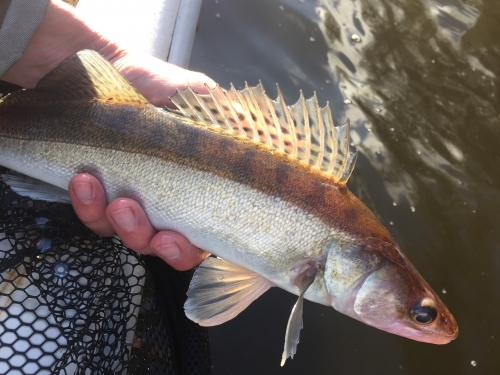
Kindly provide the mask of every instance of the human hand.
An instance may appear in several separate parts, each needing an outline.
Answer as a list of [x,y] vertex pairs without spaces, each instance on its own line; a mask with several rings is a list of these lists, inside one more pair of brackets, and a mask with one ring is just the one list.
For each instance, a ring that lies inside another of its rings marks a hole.
[[[184,236],[172,231],[162,231],[158,232],[154,229],[140,205],[132,199],[116,199],[107,206],[102,186],[93,176],[86,174],[81,174],[74,177],[69,184],[69,191],[74,209],[82,222],[97,233],[106,236],[116,233],[122,240],[126,246],[142,254],[158,256],[174,268],[178,270],[187,270],[201,263],[209,254],[191,244]],[[111,48],[113,53],[107,56],[105,47],[101,52],[120,72],[135,87],[153,104],[160,107],[167,106],[173,107],[169,97],[175,94],[175,89],[184,89],[188,86],[199,92],[207,92],[206,85],[215,86],[215,82],[203,74],[182,69],[145,54],[133,53],[123,50]],[[93,199],[88,198],[93,195]]]
[[[200,73],[191,72],[166,63],[146,54],[129,52],[104,37],[94,30],[72,9],[61,2],[51,1],[44,18],[22,56],[4,75],[1,79],[29,88],[35,87],[41,78],[67,58],[72,56],[81,49],[94,49],[111,62],[154,106],[174,106],[168,98],[174,94],[176,89],[183,89],[189,86],[199,92],[207,92],[205,84],[212,86],[216,85],[211,79]],[[96,233],[107,237],[117,233],[126,246],[142,254],[157,255],[177,270],[187,270],[200,263],[207,257],[207,253],[191,244],[184,236],[171,231],[155,231],[143,210],[138,203],[130,199],[117,199],[107,205],[104,191],[99,181],[89,174],[79,174],[71,180],[68,189],[73,206],[80,220]]]
[[167,106],[174,109],[175,107],[169,98],[175,95],[177,89],[182,90],[186,89],[188,86],[196,92],[204,94],[208,93],[208,87],[213,88],[217,85],[212,79],[201,73],[187,70],[164,62],[154,57],[144,53],[138,52],[129,52],[125,50],[114,49],[109,53],[105,47],[100,53],[111,62],[118,71],[153,105],[160,107]]
[[98,52],[109,61],[154,105],[159,106],[172,105],[168,97],[172,96],[177,88],[183,89],[189,86],[199,92],[207,92],[204,83],[214,87],[215,82],[203,74],[186,70],[164,62],[144,53],[127,51],[95,30],[90,25],[92,20],[83,19],[72,7],[60,1],[52,0],[49,4],[43,20],[35,32],[20,59],[11,66],[4,74],[1,79],[26,88],[34,88],[40,79],[69,57],[84,49],[90,49]]
[[[209,254],[191,244],[184,236],[172,231],[162,231],[158,232],[154,229],[140,205],[135,200],[119,198],[107,205],[106,200],[102,186],[96,178],[88,174],[80,174],[71,179],[68,190],[74,209],[81,221],[88,227],[100,235],[109,236],[116,233],[126,246],[144,255],[156,255],[177,270],[187,270],[201,263]],[[205,85],[214,86],[214,82],[203,74],[189,71],[180,68],[163,62],[148,55],[135,54],[125,51],[121,51],[110,59],[117,69],[153,104],[157,106],[172,106],[169,97],[173,95],[176,89],[184,89],[188,85],[200,93],[207,90]]]
[[177,270],[181,271],[190,269],[202,262],[209,254],[191,244],[184,236],[172,231],[162,231],[158,232],[153,228],[141,206],[135,200],[119,198],[107,205],[103,188],[96,178],[88,174],[78,174],[70,182],[68,190],[72,204],[78,217],[85,225],[98,234],[104,236],[110,236],[116,233],[126,246],[144,255],[156,255]]
[[[174,268],[181,271],[190,269],[202,262],[209,254],[193,245],[181,234],[171,231],[162,231],[158,232],[153,228],[141,206],[132,199],[119,198],[107,205],[102,186],[93,176],[86,174],[81,174],[74,177],[69,184],[70,195],[74,209],[82,222],[97,233],[105,236],[116,233],[126,246],[144,255],[156,255]],[[175,94],[176,89],[184,89],[188,86],[199,92],[207,92],[207,86],[215,87],[215,82],[203,74],[186,70],[164,62],[146,54],[128,52],[112,45],[105,47],[100,51],[140,93],[154,105],[160,107],[167,106],[174,107],[169,97]],[[94,197],[89,200],[89,195]]]

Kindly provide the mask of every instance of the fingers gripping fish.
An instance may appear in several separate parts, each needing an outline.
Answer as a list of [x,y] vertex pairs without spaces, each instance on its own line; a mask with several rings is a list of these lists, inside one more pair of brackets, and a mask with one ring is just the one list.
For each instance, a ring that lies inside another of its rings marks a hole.
[[[335,128],[329,107],[320,108],[316,96],[306,100],[302,94],[296,104],[287,106],[279,89],[277,100],[268,99],[261,84],[241,90],[214,88],[206,95],[197,94],[188,88],[171,97],[179,111],[155,108],[96,52],[85,50],[67,60],[43,78],[35,89],[16,92],[0,100],[0,165],[64,189],[76,173],[89,172],[101,181],[109,201],[119,197],[131,197],[139,201],[157,230],[170,229],[182,233],[194,244],[218,256],[206,259],[197,270],[189,288],[185,311],[189,318],[205,326],[220,324],[233,318],[273,285],[299,295],[288,322],[282,363],[295,354],[302,322],[303,298],[327,305],[362,322],[392,333],[425,342],[444,345],[458,335],[457,323],[444,304],[403,254],[387,230],[375,217],[345,186],[355,164],[356,154],[349,154],[349,123]],[[24,193],[29,194],[32,189],[23,185]]]

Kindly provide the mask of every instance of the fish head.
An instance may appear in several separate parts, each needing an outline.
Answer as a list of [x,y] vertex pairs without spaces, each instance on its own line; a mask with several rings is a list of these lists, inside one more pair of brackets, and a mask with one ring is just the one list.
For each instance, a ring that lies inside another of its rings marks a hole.
[[358,320],[382,330],[414,340],[434,344],[446,344],[458,336],[458,325],[446,306],[395,244],[371,238],[360,244],[333,244],[329,246],[327,261],[325,267],[325,283],[335,309]]

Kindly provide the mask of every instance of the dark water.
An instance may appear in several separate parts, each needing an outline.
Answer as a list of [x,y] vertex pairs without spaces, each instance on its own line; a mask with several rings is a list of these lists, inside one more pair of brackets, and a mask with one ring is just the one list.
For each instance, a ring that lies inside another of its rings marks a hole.
[[500,4],[495,0],[290,0],[284,1],[254,0],[204,0],[190,68],[205,72],[226,88],[231,81],[239,88],[247,81],[254,85],[261,79],[271,96],[275,95],[274,85],[277,81],[290,104],[297,100],[299,88],[309,97],[315,89],[322,104],[329,100],[337,125],[351,119],[353,146],[360,151],[356,169],[349,183],[351,190],[369,206],[389,229],[407,255],[452,311],[460,326],[458,340],[444,346],[419,343],[382,332],[346,317],[328,307],[306,302],[304,309],[304,325],[297,355],[281,369],[279,365],[288,316],[296,297],[281,290],[270,290],[234,320],[211,330],[214,374],[500,374],[500,105],[499,101],[500,49]]

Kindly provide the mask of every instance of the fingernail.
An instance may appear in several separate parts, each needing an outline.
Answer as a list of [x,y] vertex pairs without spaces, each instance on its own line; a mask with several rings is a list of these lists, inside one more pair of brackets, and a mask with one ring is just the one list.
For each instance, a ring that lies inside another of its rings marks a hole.
[[127,230],[133,228],[136,223],[136,218],[134,213],[132,209],[128,207],[121,208],[109,213],[115,223],[122,229]]
[[173,242],[171,242],[165,243],[155,249],[158,256],[159,256],[163,259],[168,260],[172,260],[176,259],[180,257],[180,248],[178,244],[175,240],[169,240]]
[[73,191],[75,195],[78,199],[84,203],[90,203],[94,200],[94,196],[93,187],[91,183],[87,182],[80,182],[73,184]]

